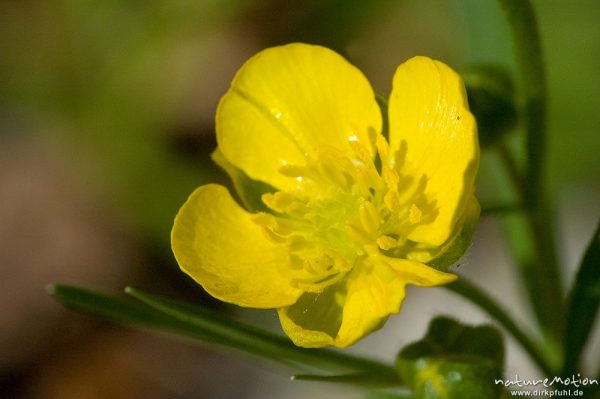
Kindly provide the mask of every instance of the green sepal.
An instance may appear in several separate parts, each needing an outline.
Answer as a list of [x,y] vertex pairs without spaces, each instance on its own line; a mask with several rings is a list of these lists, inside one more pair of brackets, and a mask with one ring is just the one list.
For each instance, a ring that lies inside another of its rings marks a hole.
[[518,115],[514,92],[514,86],[510,74],[503,68],[493,65],[476,65],[460,71],[465,83],[470,109],[477,121],[480,145],[484,148],[492,146],[498,142],[500,138],[515,128],[518,120]]
[[277,191],[277,189],[266,183],[252,179],[241,170],[229,162],[224,156],[218,148],[211,155],[213,161],[223,169],[229,175],[239,199],[247,210],[253,212],[268,211],[268,209],[262,200],[262,195],[266,193],[272,193]]
[[502,337],[496,328],[486,325],[476,327],[463,325],[447,317],[438,317],[431,321],[426,336],[421,340],[404,347],[397,357],[396,366],[403,382],[412,389],[417,399],[498,399],[502,392],[502,385],[495,385],[495,380],[502,377],[504,357],[504,345]]

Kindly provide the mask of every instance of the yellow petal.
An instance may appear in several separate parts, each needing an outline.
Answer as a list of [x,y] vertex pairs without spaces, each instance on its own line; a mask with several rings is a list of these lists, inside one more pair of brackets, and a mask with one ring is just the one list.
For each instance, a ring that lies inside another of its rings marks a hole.
[[208,293],[221,300],[243,306],[262,308],[274,308],[293,304],[302,292],[291,285],[294,275],[291,265],[287,248],[269,241],[263,234],[262,229],[251,220],[252,215],[241,208],[232,198],[225,187],[210,183],[197,189],[182,207],[176,217],[171,237],[173,251],[181,269],[205,288]]
[[434,268],[413,260],[385,257],[384,261],[398,276],[398,278],[404,281],[408,284],[426,287],[432,287],[447,284],[457,279],[456,275],[438,270]]
[[422,286],[434,286],[448,283],[456,279],[454,275],[438,271],[421,263],[386,257],[383,261],[374,261],[371,270],[364,268],[351,279],[348,284],[348,292],[344,306],[343,320],[335,342],[335,346],[344,347],[351,345],[366,335],[382,327],[389,315],[399,313],[405,294],[405,288],[407,284]]
[[471,195],[469,199],[461,220],[457,223],[457,227],[447,242],[443,245],[436,248],[437,251],[433,252],[434,259],[428,261],[427,263],[439,269],[445,270],[451,265],[455,263],[461,258],[471,245],[473,236],[475,232],[480,213],[480,208],[479,203],[474,195]]
[[335,338],[342,322],[343,301],[346,294],[345,282],[340,282],[327,287],[322,293],[304,293],[295,304],[285,308],[279,309],[278,313],[282,327],[288,336],[296,345],[304,347],[320,347],[334,345]]
[[279,316],[283,329],[296,345],[306,347],[319,347],[331,345],[339,347],[347,347],[383,325],[390,314],[399,312],[405,293],[405,287],[408,283],[423,286],[435,286],[453,281],[457,276],[441,272],[417,262],[383,257],[376,259],[369,259],[355,269],[347,280],[327,288],[320,294],[303,294],[296,304],[279,310]]
[[344,307],[342,324],[336,338],[335,346],[344,347],[351,345],[368,334],[380,328],[385,322],[390,314],[399,312],[405,293],[406,282],[392,269],[381,263],[377,262],[362,270],[354,275],[348,283],[348,293]]
[[321,331],[305,329],[294,322],[287,314],[287,308],[282,308],[277,311],[278,313],[281,325],[286,334],[296,346],[307,348],[319,348],[334,345],[334,339],[326,333]]
[[283,190],[292,189],[296,183],[295,179],[283,175],[278,172],[283,165],[305,165],[305,157],[314,157],[319,146],[331,146],[345,152],[349,151],[349,140],[365,141],[368,146],[368,129],[381,130],[381,117],[372,88],[362,73],[338,54],[323,47],[296,43],[267,49],[254,56],[243,65],[236,75],[229,90],[221,100],[216,115],[216,127],[218,144],[223,154],[230,162],[244,171],[250,178],[263,181]]
[[[400,65],[395,74],[389,102],[389,122],[390,146],[393,151],[398,150],[404,141],[407,145],[405,173],[409,173],[418,179],[425,174],[427,181],[424,194],[431,206],[425,208],[422,222],[415,225],[408,238],[414,241],[436,245],[441,245],[449,238],[457,221],[461,217],[472,190],[479,163],[479,150],[475,120],[469,110],[464,85],[460,76],[444,64],[425,57],[415,57]],[[427,217],[426,212],[435,217]]]

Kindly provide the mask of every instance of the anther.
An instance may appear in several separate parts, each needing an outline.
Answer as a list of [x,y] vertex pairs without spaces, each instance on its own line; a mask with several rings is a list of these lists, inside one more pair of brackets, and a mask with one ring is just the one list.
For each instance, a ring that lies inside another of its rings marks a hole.
[[411,224],[415,224],[420,222],[422,217],[422,212],[418,206],[417,208],[417,205],[413,203],[410,208],[409,213],[409,220]]
[[359,205],[359,215],[362,226],[365,231],[369,234],[376,233],[380,226],[381,220],[378,212],[375,206],[369,201],[365,201]]
[[346,231],[351,238],[357,243],[364,245],[373,241],[370,238],[364,231],[362,227],[356,226],[356,224],[351,221],[346,224]]
[[376,241],[380,249],[384,250],[388,250],[393,248],[397,246],[397,240],[389,236],[385,235],[384,236],[380,236]]
[[379,135],[378,137],[377,135],[376,143],[379,155],[383,163],[387,162],[389,158],[389,145],[386,140],[383,136]]

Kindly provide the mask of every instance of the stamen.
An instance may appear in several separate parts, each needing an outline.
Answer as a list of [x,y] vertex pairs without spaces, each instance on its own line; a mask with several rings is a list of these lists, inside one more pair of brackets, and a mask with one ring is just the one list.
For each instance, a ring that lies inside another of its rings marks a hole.
[[307,174],[307,168],[305,167],[295,165],[283,164],[278,170],[278,172],[285,176],[292,177],[297,178],[295,177],[303,176]]
[[273,227],[276,222],[274,216],[270,214],[263,212],[259,212],[261,213],[258,213],[252,217],[252,221],[260,226],[267,227]]
[[371,201],[366,201],[359,205],[359,215],[361,223],[363,228],[366,233],[371,235],[377,232],[381,224],[381,220],[378,211]]
[[309,210],[305,203],[304,203],[293,195],[286,192],[278,192],[274,193],[266,193],[262,195],[261,199],[266,206],[276,212],[289,215],[296,218],[302,218]]
[[411,224],[415,224],[420,222],[422,217],[422,212],[420,208],[417,205],[413,203],[410,208],[409,213],[409,220]]
[[292,191],[263,194],[262,200],[275,214],[260,214],[255,216],[255,222],[261,226],[270,240],[288,245],[294,266],[302,270],[302,276],[294,283],[305,292],[321,293],[326,287],[336,283],[355,268],[368,268],[373,262],[362,262],[358,259],[373,259],[386,255],[395,256],[403,254],[408,244],[405,234],[412,225],[422,222],[425,203],[417,198],[426,182],[425,178],[418,180],[404,170],[406,144],[392,154],[388,143],[384,137],[376,133],[368,137],[363,133],[352,131],[347,135],[350,152],[326,146],[318,148],[307,160],[305,165],[283,165],[280,169],[281,174],[297,181]]
[[284,213],[286,209],[294,200],[293,196],[285,192],[278,192],[274,193],[266,193],[261,196],[262,201],[266,206],[275,211],[280,213]]
[[286,238],[276,233],[273,229],[269,227],[265,227],[262,231],[270,241],[277,243],[283,244],[287,241]]
[[382,177],[388,189],[388,190],[397,191],[398,189],[398,184],[400,179],[399,175],[395,170],[390,167],[386,165],[383,165],[382,170]]
[[306,232],[310,232],[311,228],[310,224],[304,221],[296,219],[291,219],[277,218],[275,224],[272,228],[274,232],[280,235],[284,236],[288,236],[294,233]]
[[392,214],[396,214],[399,212],[400,208],[400,201],[398,193],[395,191],[390,191],[384,195],[384,203],[386,207],[390,210]]
[[338,274],[333,274],[323,279],[317,281],[309,280],[296,280],[295,285],[300,289],[306,292],[319,293],[329,286],[336,283],[342,279],[345,275],[345,273],[336,273]]
[[384,164],[388,162],[389,158],[389,145],[387,141],[383,136],[379,135],[376,140],[377,149],[381,160]]
[[306,251],[310,249],[312,245],[303,235],[295,234],[289,237],[288,242],[288,248],[291,252],[295,252]]
[[335,161],[327,159],[323,159],[319,164],[320,168],[320,172],[329,180],[331,184],[342,188],[346,188],[349,183],[342,170],[337,166]]
[[349,236],[357,243],[363,245],[370,243],[372,240],[367,233],[365,233],[361,226],[355,221],[348,221],[346,225],[346,231]]
[[352,141],[348,143],[350,144],[350,146],[358,160],[365,166],[372,165],[372,159],[368,149],[365,146],[360,143],[356,141]]
[[380,236],[376,241],[380,249],[385,250],[389,250],[397,246],[398,243],[397,240],[389,236],[385,235],[384,236]]
[[297,286],[305,291],[318,293],[323,291],[326,287],[335,283],[341,279],[353,266],[331,251],[327,250],[318,256],[305,258],[303,262],[303,269],[312,277],[298,279],[294,282]]

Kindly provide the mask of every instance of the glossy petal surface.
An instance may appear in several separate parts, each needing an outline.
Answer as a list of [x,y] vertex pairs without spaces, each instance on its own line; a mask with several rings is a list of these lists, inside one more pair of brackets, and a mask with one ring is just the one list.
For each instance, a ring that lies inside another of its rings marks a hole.
[[409,240],[434,245],[441,245],[450,237],[457,221],[461,217],[472,189],[479,162],[479,149],[477,139],[476,123],[468,108],[466,94],[462,80],[457,74],[444,64],[425,57],[415,57],[400,65],[395,73],[392,92],[389,101],[390,148],[395,151],[406,144],[406,150],[404,170],[417,178],[424,175],[427,183],[424,194],[430,204],[422,209],[424,215],[423,222],[416,225],[408,236]]
[[243,306],[261,308],[272,308],[290,305],[300,296],[301,291],[293,287],[291,283],[296,273],[291,267],[287,248],[269,241],[264,235],[262,229],[251,220],[252,215],[241,208],[231,197],[225,187],[211,183],[197,189],[179,211],[172,232],[172,247],[176,258],[181,268],[208,291],[213,296],[221,300]]
[[224,156],[253,179],[263,181],[279,189],[288,190],[294,188],[295,180],[280,174],[279,169],[285,165],[305,166],[306,158],[315,158],[318,147],[327,146],[347,152],[349,139],[367,140],[369,128],[380,132],[381,116],[371,86],[362,73],[338,54],[323,47],[297,43],[264,50],[247,61],[238,72],[229,90],[222,99],[217,110],[216,125],[218,145]]

